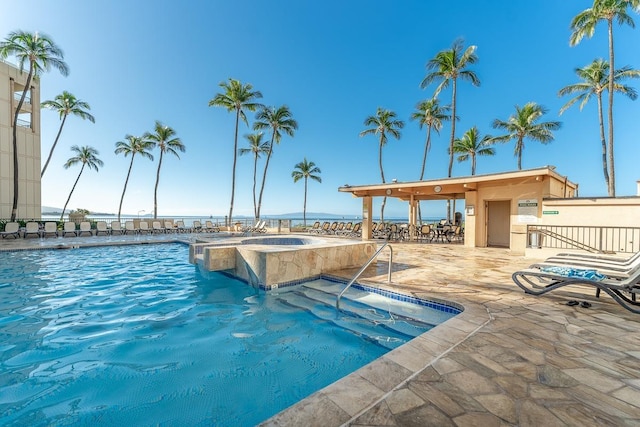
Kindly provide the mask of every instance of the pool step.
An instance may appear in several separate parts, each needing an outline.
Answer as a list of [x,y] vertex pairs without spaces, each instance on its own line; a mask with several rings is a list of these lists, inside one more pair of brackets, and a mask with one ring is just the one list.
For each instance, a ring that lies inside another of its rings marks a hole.
[[367,306],[345,299],[343,305],[344,311],[339,313],[335,310],[335,296],[309,288],[305,289],[304,286],[296,290],[280,294],[278,298],[284,303],[309,312],[321,319],[335,324],[358,335],[371,340],[386,348],[391,349],[398,347],[419,334],[428,330],[423,328],[418,328],[404,321],[390,318],[388,314]]

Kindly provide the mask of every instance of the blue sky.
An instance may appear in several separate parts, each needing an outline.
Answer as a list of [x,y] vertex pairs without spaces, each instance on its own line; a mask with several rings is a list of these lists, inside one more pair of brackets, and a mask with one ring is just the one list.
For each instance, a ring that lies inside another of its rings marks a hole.
[[[427,61],[462,37],[467,45],[477,45],[478,63],[472,67],[482,82],[479,88],[465,82],[459,83],[457,136],[476,125],[482,134],[498,134],[490,125],[496,117],[505,121],[519,105],[534,101],[550,110],[544,119],[563,121],[550,145],[525,140],[523,169],[555,164],[557,171],[580,185],[580,196],[605,196],[606,190],[602,174],[595,102],[581,112],[575,106],[559,117],[559,108],[568,100],[556,96],[559,88],[578,82],[574,70],[608,54],[606,24],[598,25],[595,36],[572,48],[568,45],[571,18],[592,5],[590,0],[561,1],[463,0],[458,2],[349,0],[302,1],[296,0],[229,0],[180,2],[163,0],[60,1],[32,0],[27,8],[13,7],[0,14],[0,37],[17,30],[46,32],[63,50],[71,73],[65,78],[54,70],[41,77],[41,100],[52,99],[65,89],[91,105],[96,124],[70,116],[42,183],[42,205],[62,207],[80,168],[62,169],[73,145],[90,145],[98,149],[105,166],[99,172],[85,171],[68,207],[116,213],[130,158],[114,154],[115,144],[128,134],[139,135],[152,129],[156,119],[174,128],[188,150],[179,159],[170,156],[163,164],[159,193],[159,215],[225,215],[229,208],[234,115],[207,105],[223,81],[232,78],[251,84],[264,95],[262,102],[270,106],[288,105],[300,127],[293,138],[284,137],[274,151],[267,178],[262,212],[267,215],[302,211],[303,182],[293,183],[291,171],[305,157],[322,169],[322,184],[310,181],[307,211],[359,215],[360,201],[337,191],[338,186],[379,183],[377,137],[359,137],[365,119],[380,107],[393,110],[406,124],[400,140],[390,139],[382,154],[386,179],[418,180],[425,134],[409,117],[418,101],[431,97],[436,86],[420,89]],[[617,195],[636,194],[638,103],[619,96],[615,99]],[[152,212],[156,163],[136,157],[124,202],[123,213]],[[615,26],[616,66],[640,67],[640,29]],[[253,162],[250,157],[239,157],[234,215],[252,215],[251,183]],[[447,177],[449,124],[434,137],[427,162],[426,179]],[[516,170],[513,142],[496,146],[497,156],[478,158],[477,174]],[[44,162],[60,124],[57,113],[42,110],[42,149]],[[406,204],[391,202],[386,209],[386,216],[406,216]],[[454,162],[453,176],[470,175],[470,164]],[[434,204],[422,209],[430,216],[442,216],[442,206]],[[450,103],[451,91],[446,89],[440,96],[442,103]],[[640,16],[632,12],[633,19],[640,24]],[[253,132],[244,126],[240,134]]]

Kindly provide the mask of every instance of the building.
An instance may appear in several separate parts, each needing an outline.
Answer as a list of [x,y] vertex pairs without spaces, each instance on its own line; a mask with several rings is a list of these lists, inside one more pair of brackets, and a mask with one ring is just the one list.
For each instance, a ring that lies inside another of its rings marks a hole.
[[542,208],[544,200],[572,198],[576,196],[578,186],[555,171],[555,167],[548,166],[541,168],[501,173],[412,182],[394,182],[384,184],[340,187],[339,191],[346,192],[363,199],[363,239],[371,239],[372,213],[372,197],[395,197],[407,202],[409,223],[415,225],[417,221],[417,205],[419,201],[438,200],[448,200],[464,201],[464,245],[472,247],[499,247],[508,248],[517,253],[524,253],[528,244],[527,225],[541,222],[543,213]]
[[[41,215],[41,181],[40,176],[41,166],[40,101],[39,79],[32,79],[31,85],[20,111],[17,129],[18,165],[19,187],[18,196],[17,219],[39,219]],[[14,115],[26,83],[28,74],[5,62],[0,61],[0,220],[5,220],[11,217],[14,193],[13,128]]]

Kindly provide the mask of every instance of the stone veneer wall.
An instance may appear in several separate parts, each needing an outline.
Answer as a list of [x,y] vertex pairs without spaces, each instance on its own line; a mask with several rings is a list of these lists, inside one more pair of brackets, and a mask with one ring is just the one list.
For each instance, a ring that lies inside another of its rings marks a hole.
[[218,247],[210,246],[202,249],[204,269],[209,271],[230,270],[236,276],[246,281],[253,282],[257,279],[260,285],[266,286],[314,277],[326,272],[347,268],[359,267],[366,263],[377,249],[377,244],[373,242],[351,242],[347,244],[333,244],[325,246],[309,245],[302,245],[292,249],[279,246],[247,245]]

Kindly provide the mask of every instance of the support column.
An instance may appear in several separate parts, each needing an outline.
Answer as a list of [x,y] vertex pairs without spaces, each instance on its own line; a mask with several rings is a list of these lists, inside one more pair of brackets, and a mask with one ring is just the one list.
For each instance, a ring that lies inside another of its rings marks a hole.
[[362,240],[368,240],[372,238],[372,196],[366,196],[362,198],[363,203],[362,210]]
[[409,206],[409,238],[412,242],[415,239],[416,235],[417,211],[417,202],[414,198],[413,193],[410,197]]

